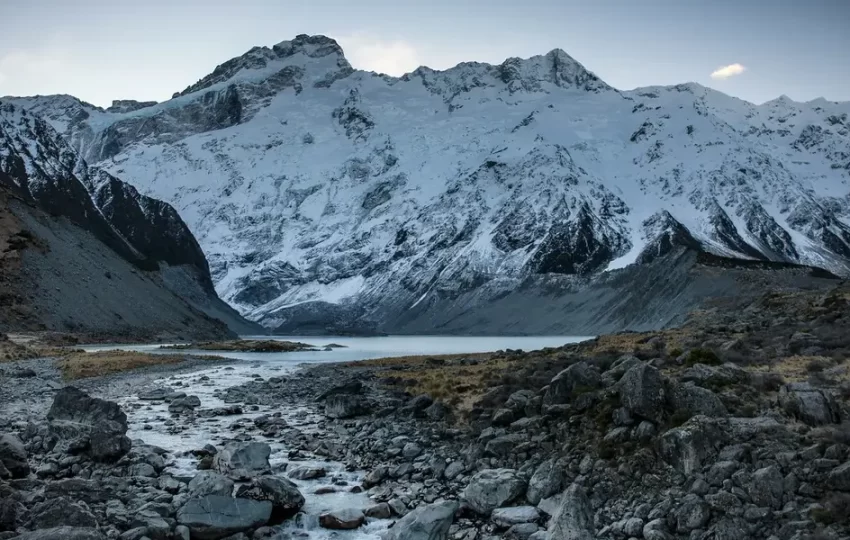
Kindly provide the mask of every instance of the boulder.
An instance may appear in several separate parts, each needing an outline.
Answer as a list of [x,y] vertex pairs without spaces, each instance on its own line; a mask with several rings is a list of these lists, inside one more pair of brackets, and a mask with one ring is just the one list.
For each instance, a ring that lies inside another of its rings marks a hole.
[[709,521],[711,514],[710,506],[698,496],[694,495],[687,495],[684,500],[682,505],[674,512],[677,533],[688,533],[693,530],[702,528]]
[[476,512],[483,515],[488,515],[495,509],[506,505],[515,500],[526,491],[526,482],[518,474],[516,470],[510,469],[486,469],[475,474],[463,491],[462,498],[469,507]]
[[366,509],[364,513],[367,517],[378,519],[389,519],[392,515],[392,511],[390,507],[386,502],[382,502]]
[[250,485],[239,486],[236,496],[259,501],[270,501],[272,505],[272,511],[271,520],[276,523],[297,513],[304,505],[305,499],[294,483],[285,478],[274,476],[261,476],[253,479]]
[[498,457],[506,457],[519,445],[528,440],[527,436],[520,434],[510,434],[496,437],[487,442],[485,446],[485,454],[489,456]]
[[330,418],[339,419],[345,419],[368,414],[370,408],[367,401],[359,396],[347,394],[334,394],[326,398],[325,403],[325,415]]
[[[0,437],[0,465],[8,471],[8,475],[12,478],[24,478],[29,474],[30,468],[27,459],[27,452],[22,442],[16,436],[9,434],[2,434]],[[0,479],[5,475],[0,474]]]
[[192,412],[201,405],[200,397],[193,395],[188,396],[172,400],[169,405],[168,410],[170,413],[177,414]]
[[557,463],[556,459],[552,458],[539,465],[531,477],[526,494],[526,498],[530,504],[536,505],[543,499],[547,498],[561,491],[564,480],[564,470]]
[[28,527],[35,529],[45,529],[66,526],[88,528],[98,528],[98,522],[94,515],[80,504],[63,497],[57,497],[37,504],[30,511],[31,518]]
[[365,521],[365,516],[362,511],[354,509],[343,509],[324,513],[319,516],[319,523],[322,528],[337,530],[351,530],[359,528]]
[[188,485],[188,494],[190,497],[197,498],[209,495],[231,496],[234,489],[234,482],[230,479],[218,473],[211,471],[201,471],[192,478]]
[[13,531],[23,524],[27,510],[21,503],[9,496],[0,496],[0,532],[7,531]]
[[795,383],[786,385],[780,390],[779,401],[785,413],[811,426],[816,426],[839,423],[841,419],[837,402],[832,395],[807,383]]
[[190,530],[192,539],[201,540],[218,540],[237,533],[253,529],[264,525],[270,520],[273,504],[269,501],[258,501],[214,495],[209,495],[204,497],[189,499],[177,512],[177,523],[186,526]]
[[107,538],[95,528],[88,528],[65,526],[58,527],[47,529],[41,529],[24,533],[18,536],[14,537],[14,540],[104,540]]
[[564,404],[569,402],[575,393],[597,388],[599,386],[601,378],[597,369],[585,362],[579,362],[570,366],[559,373],[551,380],[544,393],[543,400],[543,404],[548,405]]
[[633,367],[626,372],[618,383],[621,405],[631,413],[642,418],[658,423],[664,418],[666,397],[663,378],[657,369],[646,364],[641,364]]
[[828,476],[828,482],[833,489],[843,491],[850,492],[850,461],[833,469]]
[[782,473],[778,466],[773,465],[755,471],[748,491],[753,503],[761,507],[766,507],[778,510],[782,507],[784,491],[784,478]]
[[247,443],[237,442],[229,442],[214,456],[213,467],[220,473],[237,480],[248,480],[255,476],[268,473],[271,469],[269,461],[271,450],[269,444],[256,442]]
[[710,417],[724,417],[728,416],[728,412],[725,406],[717,395],[711,390],[690,384],[671,384],[668,393],[671,407],[676,411],[685,411],[690,416],[701,414]]
[[406,515],[381,536],[381,540],[447,540],[450,528],[454,520],[454,515],[458,508],[458,503],[451,501],[444,501],[417,508]]
[[669,464],[688,475],[692,474],[700,470],[710,457],[716,454],[718,448],[725,439],[724,434],[724,424],[702,415],[697,415],[681,426],[669,430],[661,435],[659,448],[662,458]]
[[548,532],[551,539],[576,540],[593,540],[595,536],[593,513],[590,503],[583,488],[576,484],[572,484],[562,493],[560,505],[550,521]]
[[327,473],[324,468],[317,467],[301,466],[288,471],[287,476],[294,479],[301,480],[311,480],[325,477]]
[[496,508],[491,515],[491,519],[498,527],[508,528],[517,524],[537,522],[540,518],[540,512],[533,506],[522,506],[518,507]]
[[331,396],[344,394],[355,395],[363,394],[364,387],[361,381],[356,379],[352,379],[346,383],[330,388],[315,399],[318,401],[322,401]]
[[126,454],[132,445],[127,435],[127,417],[118,405],[113,402],[91,397],[87,394],[73,387],[66,387],[58,391],[47,415],[51,433],[58,440],[56,449],[70,453],[87,452],[94,461],[114,461]]

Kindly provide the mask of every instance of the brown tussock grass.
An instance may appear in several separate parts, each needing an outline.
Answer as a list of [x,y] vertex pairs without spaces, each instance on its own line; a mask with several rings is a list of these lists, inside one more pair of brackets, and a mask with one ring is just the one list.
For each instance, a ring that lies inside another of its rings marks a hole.
[[221,357],[205,356],[165,355],[143,353],[130,351],[103,351],[95,352],[73,351],[58,359],[58,366],[64,379],[73,380],[108,375],[147,367],[177,364],[185,361],[190,358],[197,358],[213,360],[221,360]]

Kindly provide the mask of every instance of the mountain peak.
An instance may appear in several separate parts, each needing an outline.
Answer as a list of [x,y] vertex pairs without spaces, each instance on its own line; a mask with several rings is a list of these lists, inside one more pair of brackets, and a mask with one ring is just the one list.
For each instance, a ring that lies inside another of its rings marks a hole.
[[574,87],[590,91],[609,90],[610,86],[605,83],[581,64],[561,49],[557,48],[544,55],[533,56],[527,59],[515,58],[508,58],[499,67],[502,80],[513,89],[518,85],[527,90],[538,89],[540,82],[548,82],[560,87]]
[[343,50],[335,40],[322,35],[311,35],[301,34],[291,40],[278,43],[271,48],[258,46],[252,48],[241,56],[233,58],[219,65],[208,75],[182,91],[174,94],[174,98],[196,92],[210,87],[216,84],[229,81],[242,71],[251,72],[269,71],[266,75],[270,75],[288,65],[292,65],[298,63],[293,59],[300,54],[310,59],[322,59],[329,56],[335,64],[334,69],[349,72],[353,70],[344,56]]

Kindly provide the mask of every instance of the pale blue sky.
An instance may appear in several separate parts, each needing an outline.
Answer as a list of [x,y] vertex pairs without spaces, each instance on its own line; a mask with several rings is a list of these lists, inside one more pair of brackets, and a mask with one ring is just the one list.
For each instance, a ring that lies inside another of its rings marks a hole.
[[[423,64],[439,70],[469,60],[498,63],[510,56],[526,57],[560,47],[610,84],[620,89],[694,81],[759,104],[783,94],[800,101],[821,97],[833,100],[850,100],[850,0],[559,0],[397,0],[302,0],[207,0],[0,0],[0,95],[68,93],[104,107],[114,99],[164,100],[211,71],[216,65],[257,45],[271,45],[301,33],[329,35],[340,42],[353,66],[398,75]],[[745,67],[742,73],[722,79],[709,76],[720,67],[734,64]]]

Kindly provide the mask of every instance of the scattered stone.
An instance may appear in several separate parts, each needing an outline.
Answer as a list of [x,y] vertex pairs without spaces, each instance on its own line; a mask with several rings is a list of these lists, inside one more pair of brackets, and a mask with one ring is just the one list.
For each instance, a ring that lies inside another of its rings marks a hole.
[[55,527],[57,528],[43,529],[27,532],[13,538],[16,540],[104,540],[107,538],[95,528],[84,528],[67,526]]
[[325,401],[325,412],[326,416],[336,419],[345,419],[363,415],[368,413],[370,409],[366,400],[358,396],[346,394],[335,394],[327,397]]
[[271,518],[273,522],[277,523],[293,515],[301,509],[305,503],[305,499],[295,484],[286,478],[274,476],[261,476],[253,479],[250,485],[242,485],[237,491],[236,496],[259,501],[270,501],[273,505]]
[[325,477],[328,472],[323,468],[317,467],[301,466],[288,471],[287,476],[294,479],[301,480],[312,480]]

